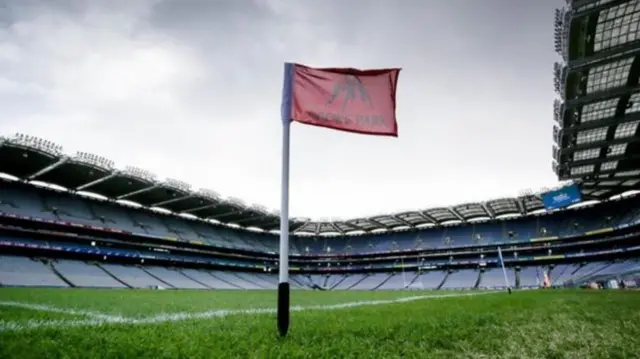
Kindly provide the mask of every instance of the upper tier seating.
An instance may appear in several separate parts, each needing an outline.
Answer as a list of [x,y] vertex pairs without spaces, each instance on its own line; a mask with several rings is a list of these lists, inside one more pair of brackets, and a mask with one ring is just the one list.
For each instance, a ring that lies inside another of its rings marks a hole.
[[[376,234],[348,237],[291,237],[291,253],[311,254],[330,253],[358,253],[416,249],[441,248],[505,242],[527,241],[534,238],[564,235],[578,235],[590,231],[614,226],[640,223],[640,197],[602,204],[593,207],[500,221],[480,222],[402,232]],[[214,225],[207,222],[157,213],[144,209],[125,206],[107,201],[90,199],[71,194],[19,184],[3,182],[0,192],[0,212],[120,229],[137,234],[150,235],[178,240],[196,240],[215,246],[273,252],[277,252],[279,239],[277,235],[266,233],[257,233]]]

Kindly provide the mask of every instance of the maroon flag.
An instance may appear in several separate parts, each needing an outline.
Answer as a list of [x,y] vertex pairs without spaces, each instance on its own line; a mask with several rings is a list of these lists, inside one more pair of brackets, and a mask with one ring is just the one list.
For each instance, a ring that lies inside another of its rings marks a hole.
[[398,133],[396,117],[396,89],[400,68],[360,70],[349,68],[313,68],[297,64],[286,63],[282,105],[282,121],[294,121],[311,125],[364,134],[390,136],[397,137]]

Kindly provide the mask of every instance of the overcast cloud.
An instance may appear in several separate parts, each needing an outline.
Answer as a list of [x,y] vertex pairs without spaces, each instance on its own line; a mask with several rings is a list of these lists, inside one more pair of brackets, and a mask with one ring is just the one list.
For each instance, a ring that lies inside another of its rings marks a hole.
[[295,61],[314,66],[402,67],[398,93],[399,139],[370,137],[293,124],[292,132],[291,214],[295,216],[343,218],[485,200],[516,195],[525,188],[537,189],[557,183],[551,168],[553,86],[553,11],[562,1],[454,0],[85,0],[0,0],[0,134],[26,133],[55,141],[69,153],[81,150],[114,159],[119,167],[134,165],[173,178],[272,208],[279,206],[281,124],[279,118],[283,61]]

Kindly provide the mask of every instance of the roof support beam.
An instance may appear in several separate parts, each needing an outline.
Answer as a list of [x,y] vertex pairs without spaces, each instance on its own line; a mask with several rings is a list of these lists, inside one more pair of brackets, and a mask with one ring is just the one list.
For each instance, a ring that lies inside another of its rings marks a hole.
[[213,219],[217,220],[220,218],[226,217],[234,215],[241,214],[242,212],[242,210],[234,210],[232,211],[223,213],[210,216],[208,216],[209,219]]
[[[419,211],[416,211],[415,214],[423,219],[430,224],[437,224],[437,222],[430,217]],[[413,227],[415,227],[414,225]]]
[[496,216],[492,209],[488,206],[486,202],[482,203],[480,203],[480,205],[484,210],[490,219],[495,219]]
[[390,217],[402,223],[411,228],[414,228],[414,225],[407,221],[395,215],[391,215]]
[[329,224],[328,222],[329,226],[330,226],[336,230],[336,232],[342,234],[340,235],[344,235],[344,231],[339,228],[334,222],[330,222]]
[[424,217],[425,218],[431,221],[433,224],[438,225],[439,225],[439,221],[431,215],[430,214],[425,212],[426,211],[419,211],[418,213]]
[[463,222],[467,222],[466,221],[462,215],[457,212],[454,208],[447,208],[447,210],[451,212],[456,217],[461,221]]
[[213,208],[219,205],[215,203],[210,203],[212,204],[209,204],[197,207],[183,211],[181,212],[184,213],[191,214],[192,212],[196,212],[204,209]]
[[249,221],[258,221],[264,219],[271,219],[269,218],[273,216],[272,215],[266,214],[256,214],[254,215],[248,216],[244,218],[234,221],[234,223],[238,224],[243,223]]
[[55,163],[46,167],[27,177],[29,181],[30,180],[36,180],[36,178],[45,174],[66,163],[69,161],[69,157],[63,157]]
[[180,201],[185,199],[194,198],[195,196],[191,194],[189,195],[181,196],[177,197],[167,200],[155,203],[150,205],[150,207],[160,207],[164,205],[169,204]]
[[310,231],[306,228],[310,225],[313,226],[314,224],[313,222],[307,221],[307,222],[300,224],[300,226],[291,233],[308,232]]
[[103,177],[95,180],[85,184],[79,186],[74,190],[78,191],[82,191],[85,189],[90,187],[101,183],[113,178],[119,174],[115,172]]
[[527,214],[527,210],[522,198],[517,198],[516,201],[516,205],[521,215],[525,215]]
[[391,227],[387,226],[376,220],[371,218],[367,218],[366,220],[380,227],[380,229],[382,229],[389,230],[390,228]]
[[154,184],[154,185],[138,190],[131,192],[125,194],[117,197],[116,199],[119,200],[127,199],[128,198],[157,188],[160,187],[160,184]]
[[341,224],[349,227],[350,229],[350,231],[363,231],[362,229],[356,226],[352,223],[346,221],[342,221]]

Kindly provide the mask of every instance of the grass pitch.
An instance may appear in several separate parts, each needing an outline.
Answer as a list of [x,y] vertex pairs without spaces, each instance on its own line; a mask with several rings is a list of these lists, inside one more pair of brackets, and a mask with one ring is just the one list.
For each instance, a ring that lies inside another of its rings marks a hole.
[[509,296],[505,293],[437,292],[322,292],[300,291],[292,292],[292,326],[288,337],[282,340],[277,337],[275,323],[276,292],[254,291],[172,291],[0,288],[0,358],[340,358],[640,358],[640,292],[608,291],[521,291]]

